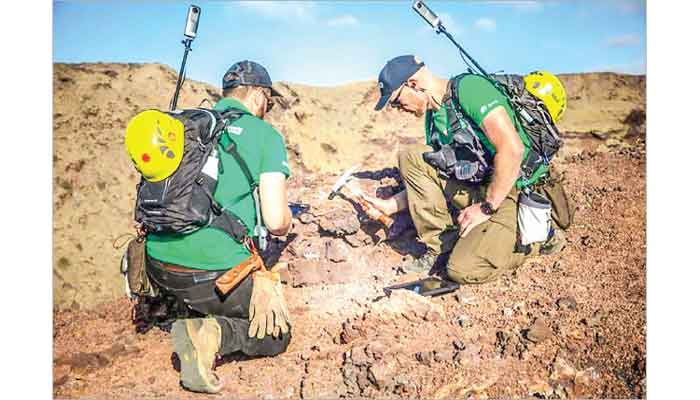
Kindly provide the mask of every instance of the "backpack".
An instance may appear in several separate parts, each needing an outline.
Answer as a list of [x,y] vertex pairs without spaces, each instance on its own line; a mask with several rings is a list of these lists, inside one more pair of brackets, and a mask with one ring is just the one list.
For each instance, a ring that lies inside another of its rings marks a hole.
[[[215,153],[219,147],[219,138],[228,124],[249,113],[234,108],[220,113],[214,110],[200,108],[187,110],[166,112],[171,116],[181,121],[185,128],[183,158],[175,172],[160,182],[150,182],[143,178],[138,185],[135,206],[135,219],[146,233],[163,234],[189,234],[206,226],[221,230],[240,243],[247,243],[249,238],[247,227],[235,214],[222,208],[214,198],[217,183],[219,163]],[[259,226],[261,222],[257,187],[247,166],[236,150],[235,142],[223,151],[229,152],[236,159],[244,173],[254,195],[257,217],[256,233],[260,234]]]
[[521,176],[524,188],[537,182],[563,144],[560,133],[543,102],[535,97],[527,90],[522,76],[509,74],[511,75],[490,75],[496,86],[508,99],[517,117],[517,121],[523,129],[531,142],[531,150],[528,157],[521,166]]
[[[484,147],[475,131],[476,124],[463,112],[459,103],[458,90],[460,80],[471,73],[465,73],[452,78],[448,84],[448,100],[446,104],[448,126],[453,135],[452,144],[444,145],[439,141],[439,133],[432,125],[432,117],[428,115],[431,146],[434,151],[423,154],[424,160],[441,171],[443,176],[452,177],[474,184],[481,183],[493,170],[493,156]],[[518,75],[490,75],[488,78],[507,98],[516,115],[516,123],[521,126],[531,142],[531,147],[528,156],[521,164],[520,176],[516,184],[521,189],[538,182],[562,144],[558,130],[543,103],[526,90],[523,78]]]

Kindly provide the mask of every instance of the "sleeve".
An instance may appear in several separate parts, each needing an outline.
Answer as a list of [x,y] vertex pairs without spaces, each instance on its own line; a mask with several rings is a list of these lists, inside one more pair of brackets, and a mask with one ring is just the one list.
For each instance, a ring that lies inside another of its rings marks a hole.
[[491,82],[480,76],[475,75],[465,77],[460,81],[459,88],[459,101],[464,111],[477,125],[481,127],[483,121],[490,112],[499,106],[508,107],[508,100]]
[[263,154],[260,173],[273,172],[281,172],[288,178],[291,174],[288,163],[288,159],[285,142],[283,136],[278,131],[271,127],[269,127],[268,134],[266,135],[266,139],[263,143]]

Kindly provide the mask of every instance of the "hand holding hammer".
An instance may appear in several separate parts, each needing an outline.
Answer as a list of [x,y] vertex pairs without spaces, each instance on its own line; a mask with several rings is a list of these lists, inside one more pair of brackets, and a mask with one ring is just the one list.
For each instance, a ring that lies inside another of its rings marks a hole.
[[347,186],[350,192],[350,198],[359,204],[369,217],[378,221],[388,228],[394,223],[393,219],[389,216],[374,208],[368,201],[364,199],[360,190],[353,186],[346,184],[352,179],[354,171],[359,167],[359,163],[346,171],[334,184],[328,197],[330,199],[341,193],[342,189]]

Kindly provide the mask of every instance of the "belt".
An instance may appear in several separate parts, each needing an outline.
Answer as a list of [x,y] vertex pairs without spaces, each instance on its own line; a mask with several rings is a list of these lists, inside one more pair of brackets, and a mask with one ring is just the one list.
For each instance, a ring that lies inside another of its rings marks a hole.
[[210,272],[211,271],[200,269],[196,269],[184,267],[179,265],[162,262],[161,261],[160,265],[163,269],[174,272],[187,273],[189,273]]

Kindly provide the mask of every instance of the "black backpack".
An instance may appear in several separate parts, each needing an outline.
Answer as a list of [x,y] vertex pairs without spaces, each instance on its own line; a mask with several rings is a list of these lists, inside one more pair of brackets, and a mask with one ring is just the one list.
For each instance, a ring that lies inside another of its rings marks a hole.
[[[234,108],[221,113],[209,109],[200,109],[166,112],[171,116],[181,121],[185,128],[184,152],[182,160],[176,171],[164,180],[157,182],[150,182],[142,178],[137,187],[135,210],[135,220],[140,223],[145,233],[166,234],[188,234],[206,226],[222,230],[240,243],[245,243],[248,237],[247,228],[239,218],[228,210],[223,210],[213,197],[218,180],[210,175],[211,162],[217,161],[212,154],[219,146],[219,139],[227,124],[249,113]],[[230,146],[224,150],[235,157],[255,194],[257,189],[249,170],[235,149],[235,143],[231,142]],[[259,216],[259,204],[255,195],[256,206]],[[218,172],[218,162],[214,173]]]
[[[470,183],[479,183],[492,173],[492,155],[488,153],[475,132],[475,123],[463,113],[459,104],[458,89],[460,80],[470,73],[465,73],[452,78],[448,84],[447,118],[450,129],[454,133],[452,144],[442,145],[439,139],[439,133],[430,125],[431,137],[430,141],[434,151],[423,154],[424,160],[439,170],[443,176],[450,177],[455,176],[459,170],[465,177],[457,178]],[[531,150],[521,166],[520,177],[526,187],[539,179],[538,172],[547,166],[558,151],[562,144],[559,132],[543,103],[527,91],[522,76],[516,75],[490,75],[488,79],[507,97],[517,117],[517,123],[521,125],[531,142]]]
[[525,178],[529,178],[541,165],[547,166],[555,156],[563,143],[559,132],[543,102],[532,95],[525,87],[525,82],[521,75],[491,75],[492,81],[495,81],[496,85],[508,98],[521,126],[531,141],[531,151],[527,161],[523,163],[521,172]]

